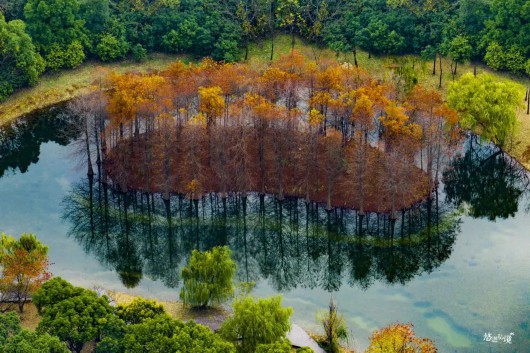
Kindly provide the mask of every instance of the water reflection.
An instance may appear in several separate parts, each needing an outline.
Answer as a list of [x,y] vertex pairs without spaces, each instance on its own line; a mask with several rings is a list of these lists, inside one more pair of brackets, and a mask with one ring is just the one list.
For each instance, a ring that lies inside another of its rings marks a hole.
[[61,106],[59,106],[41,111],[37,111],[8,125],[0,126],[0,178],[7,172],[19,170],[21,173],[25,173],[28,169],[30,165],[38,162],[40,153],[40,145],[47,142],[52,141],[64,146],[68,144],[79,136],[79,130],[76,128],[78,121],[70,116]]
[[230,245],[238,265],[238,279],[248,281],[269,280],[276,291],[284,291],[299,287],[308,288],[322,288],[328,291],[338,291],[345,281],[351,286],[367,288],[377,280],[390,284],[406,283],[419,274],[432,271],[449,258],[460,224],[458,213],[451,205],[441,202],[437,196],[406,211],[394,222],[385,214],[371,214],[361,217],[355,211],[339,209],[328,212],[320,205],[297,199],[278,200],[270,196],[251,195],[244,197],[235,196],[224,198],[211,194],[200,200],[189,200],[182,196],[172,196],[166,200],[157,194],[133,192],[127,193],[119,192],[93,178],[88,178],[76,186],[64,201],[64,217],[71,224],[70,233],[84,248],[117,273],[126,287],[135,287],[143,276],[162,281],[169,287],[178,286],[180,269],[193,249],[205,250],[217,245]]
[[520,164],[495,145],[489,144],[481,144],[476,137],[470,137],[466,142],[464,155],[453,160],[443,174],[443,179],[445,186],[445,193],[449,201],[456,205],[466,203],[469,207],[469,214],[475,218],[486,218],[493,221],[499,218],[504,219],[514,216],[522,199],[530,195],[530,179],[528,171]]

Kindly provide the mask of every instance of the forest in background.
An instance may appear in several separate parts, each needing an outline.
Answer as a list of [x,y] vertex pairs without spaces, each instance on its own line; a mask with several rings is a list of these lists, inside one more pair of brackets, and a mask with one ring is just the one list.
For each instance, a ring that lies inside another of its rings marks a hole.
[[230,62],[246,58],[248,45],[252,40],[268,38],[271,44],[270,50],[273,57],[275,35],[281,32],[294,36],[299,35],[318,45],[325,45],[338,52],[351,52],[355,55],[357,47],[374,54],[400,55],[410,53],[435,61],[437,57],[446,56],[452,59],[451,70],[456,71],[459,64],[469,60],[482,61],[495,70],[505,70],[521,76],[530,72],[530,25],[527,20],[530,16],[530,1],[470,0],[417,1],[409,0],[350,0],[346,1],[296,0],[225,0],[221,1],[201,0],[151,0],[119,1],[99,0],[89,1],[67,0],[0,0],[0,61],[2,68],[0,75],[0,100],[6,98],[18,88],[35,84],[42,73],[77,67],[86,60],[115,61],[130,55],[137,61],[144,61],[148,52],[186,53],[198,57],[210,56],[215,59]]

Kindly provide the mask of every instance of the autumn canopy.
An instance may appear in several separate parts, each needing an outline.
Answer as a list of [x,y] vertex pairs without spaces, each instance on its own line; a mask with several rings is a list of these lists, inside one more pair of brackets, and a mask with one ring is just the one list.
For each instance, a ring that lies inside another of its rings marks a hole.
[[244,64],[222,64],[207,59],[196,65],[177,62],[164,71],[150,74],[110,74],[107,92],[107,110],[110,120],[102,133],[103,152],[108,150],[105,167],[112,182],[124,190],[138,190],[163,193],[166,197],[171,193],[182,193],[199,200],[205,193],[216,192],[224,196],[230,193],[244,194],[250,192],[274,194],[280,199],[291,196],[324,203],[328,209],[335,207],[357,208],[360,212],[375,211],[396,212],[428,196],[438,180],[438,171],[456,134],[457,113],[448,108],[438,92],[426,90],[418,86],[403,95],[392,83],[374,79],[361,69],[331,60],[311,61],[295,51],[263,69],[257,69]]

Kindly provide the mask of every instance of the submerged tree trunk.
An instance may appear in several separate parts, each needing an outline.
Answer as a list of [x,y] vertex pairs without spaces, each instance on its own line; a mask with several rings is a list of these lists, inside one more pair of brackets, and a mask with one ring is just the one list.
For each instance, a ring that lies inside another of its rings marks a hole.
[[88,131],[88,119],[85,118],[85,140],[87,156],[87,165],[88,163],[87,176],[90,178],[94,176],[94,173],[91,160],[90,146]]

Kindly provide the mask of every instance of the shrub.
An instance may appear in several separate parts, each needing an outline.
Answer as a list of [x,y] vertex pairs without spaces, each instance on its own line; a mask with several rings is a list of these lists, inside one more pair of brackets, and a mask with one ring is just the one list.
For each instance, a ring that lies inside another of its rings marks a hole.
[[133,59],[137,62],[142,62],[146,60],[147,58],[147,50],[140,44],[136,44],[132,49],[132,53]]
[[59,45],[55,44],[54,44],[47,53],[45,57],[46,67],[48,69],[52,71],[57,71],[63,67],[65,66],[65,58],[66,54],[64,50],[59,47]]
[[314,353],[314,352],[311,348],[307,347],[302,347],[300,348],[295,352],[300,353]]
[[11,336],[15,335],[20,332],[21,329],[20,320],[17,314],[13,312],[4,314],[0,314],[0,349],[5,341]]
[[329,304],[329,309],[326,313],[321,316],[321,320],[324,330],[324,341],[327,346],[327,351],[331,353],[340,353],[340,342],[348,338],[348,333],[344,318],[341,314],[338,313],[337,307],[335,302],[332,299]]
[[522,49],[514,46],[505,54],[505,65],[507,70],[511,72],[516,74],[520,74],[524,72],[525,68],[525,59],[522,53]]
[[112,61],[121,58],[125,56],[128,50],[128,45],[124,38],[117,38],[111,34],[105,34],[101,36],[100,41],[96,47],[95,54],[103,61]]
[[290,353],[291,351],[291,346],[290,342],[286,339],[285,339],[283,340],[282,340],[267,344],[261,344],[257,346],[256,353]]
[[2,352],[5,353],[40,353],[44,352],[51,353],[70,353],[64,342],[61,342],[57,337],[46,334],[39,334],[26,330],[22,330],[16,335],[9,338],[4,345]]
[[505,56],[503,48],[496,42],[493,42],[488,45],[484,59],[487,65],[494,70],[498,70],[503,69],[506,65],[505,60]]
[[140,352],[175,352],[198,353],[235,353],[235,348],[232,344],[223,340],[206,327],[193,322],[183,323],[173,319],[166,314],[162,314],[154,317],[143,320],[141,322],[124,327],[122,331],[118,330],[104,338],[97,346],[97,353]]
[[17,314],[13,312],[5,314],[0,314],[0,352],[5,353],[39,353],[43,352],[54,353],[67,353],[71,352],[67,349],[66,345],[57,338],[48,334],[39,334],[21,329],[20,320]]
[[119,318],[123,320],[127,324],[135,324],[139,323],[148,318],[153,318],[158,315],[161,315],[165,313],[164,307],[153,300],[148,300],[141,298],[137,298],[129,304],[124,306],[119,306],[117,310],[117,314]]

